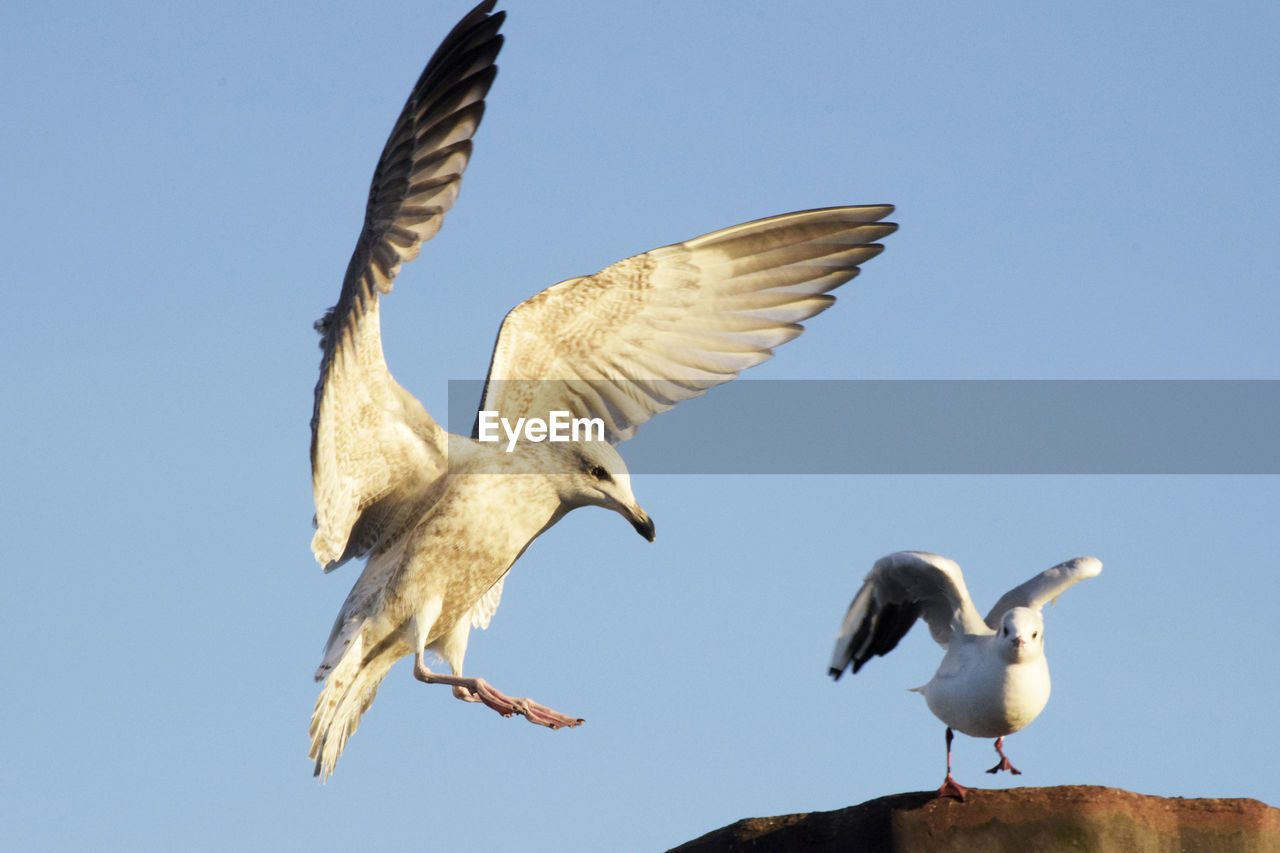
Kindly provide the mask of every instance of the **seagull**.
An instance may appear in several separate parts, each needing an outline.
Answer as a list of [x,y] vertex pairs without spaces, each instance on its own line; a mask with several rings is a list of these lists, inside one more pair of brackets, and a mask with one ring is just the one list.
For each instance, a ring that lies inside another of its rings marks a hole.
[[[316,679],[324,682],[309,728],[315,775],[326,780],[393,663],[412,654],[417,680],[450,686],[455,697],[553,729],[578,726],[583,720],[499,691],[483,679],[461,674],[470,629],[487,627],[500,601],[505,575],[531,542],[574,508],[597,505],[621,514],[649,542],[656,528],[633,494],[628,469],[615,447],[649,419],[771,357],[773,348],[800,335],[803,321],[834,304],[830,291],[854,277],[897,226],[883,221],[893,206],[871,205],[808,210],[749,222],[622,260],[593,275],[568,279],[526,300],[507,313],[498,333],[473,435],[451,435],[388,373],[380,338],[381,298],[390,291],[401,264],[416,257],[454,203],[496,69],[504,14],[485,0],[457,24],[430,59],[394,126],[374,173],[364,223],[336,305],[317,323],[323,353],[313,410],[311,453],[315,507],[313,553],[326,572],[356,558],[367,561],[333,626]],[[484,439],[482,416],[518,423],[560,414],[587,421],[593,428],[567,442],[527,430],[506,443]],[[428,652],[448,663],[448,675],[427,668]]]
[[888,654],[920,617],[928,624],[933,639],[947,651],[930,682],[912,690],[923,694],[930,710],[946,725],[947,773],[938,795],[964,799],[966,789],[956,782],[951,773],[951,746],[955,730],[980,739],[994,737],[1000,763],[986,772],[1008,771],[1020,776],[1003,751],[1003,737],[1023,729],[1044,709],[1050,694],[1050,678],[1044,651],[1042,606],[1079,581],[1100,574],[1102,563],[1094,557],[1078,557],[1053,567],[1004,594],[983,620],[979,615],[964,584],[960,567],[950,559],[926,552],[903,551],[878,559],[852,602],[841,625],[828,672],[837,681],[849,666],[855,674],[872,656]]

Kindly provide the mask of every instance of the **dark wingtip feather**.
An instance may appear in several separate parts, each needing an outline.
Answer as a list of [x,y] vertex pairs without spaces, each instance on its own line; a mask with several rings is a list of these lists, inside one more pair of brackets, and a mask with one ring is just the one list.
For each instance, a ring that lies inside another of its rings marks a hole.
[[323,349],[325,346],[325,342],[334,317],[335,308],[332,307],[327,309],[324,315],[313,324],[313,327],[320,336],[321,340],[319,345]]

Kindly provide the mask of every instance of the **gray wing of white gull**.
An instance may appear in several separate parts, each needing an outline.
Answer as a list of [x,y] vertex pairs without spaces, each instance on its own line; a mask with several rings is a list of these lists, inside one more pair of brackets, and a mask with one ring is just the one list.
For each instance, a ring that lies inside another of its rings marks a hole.
[[1071,559],[1055,566],[1004,594],[985,618],[985,623],[994,630],[998,628],[1002,617],[1007,611],[1016,607],[1026,607],[1039,611],[1046,602],[1055,601],[1058,595],[1079,581],[1096,576],[1101,572],[1102,564],[1097,558],[1086,556]]
[[836,299],[829,292],[859,274],[859,265],[882,252],[876,241],[895,231],[896,224],[879,221],[892,212],[892,205],[864,205],[800,211],[749,222],[622,260],[593,275],[562,281],[520,304],[507,315],[499,331],[480,408],[515,422],[516,417],[547,417],[551,411],[567,411],[576,417],[601,418],[609,443],[625,441],[648,419],[772,357],[774,348],[802,334],[801,322],[830,307]]
[[956,632],[978,635],[994,633],[983,621],[971,600],[958,565],[951,560],[932,553],[907,551],[894,553],[877,560],[849,608],[841,626],[830,663],[829,674],[837,680],[851,664],[854,674],[873,656],[884,655],[893,649],[919,617],[925,620],[934,640],[946,648]]
[[489,14],[493,1],[473,9],[446,37],[423,71],[390,135],[374,173],[363,227],[345,276],[339,300],[317,324],[323,355],[314,403],[311,452],[317,528],[311,548],[326,572],[354,557],[366,555],[382,539],[400,529],[431,504],[431,486],[444,475],[447,434],[387,370],[380,339],[379,296],[389,292],[402,262],[416,258],[421,243],[434,236],[454,203],[484,109],[484,99],[497,72],[494,61],[503,41],[498,31],[505,13]]

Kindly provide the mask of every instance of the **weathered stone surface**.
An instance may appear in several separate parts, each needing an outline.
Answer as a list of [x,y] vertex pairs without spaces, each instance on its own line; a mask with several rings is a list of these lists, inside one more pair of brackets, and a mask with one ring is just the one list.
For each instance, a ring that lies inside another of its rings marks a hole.
[[725,851],[761,853],[816,853],[820,851],[869,851],[995,853],[1010,851],[1129,851],[1141,853],[1280,853],[1280,811],[1256,800],[1160,798],[1096,785],[1000,790],[971,789],[964,803],[922,792],[888,796],[836,811],[745,819],[675,848],[671,853],[721,853]]

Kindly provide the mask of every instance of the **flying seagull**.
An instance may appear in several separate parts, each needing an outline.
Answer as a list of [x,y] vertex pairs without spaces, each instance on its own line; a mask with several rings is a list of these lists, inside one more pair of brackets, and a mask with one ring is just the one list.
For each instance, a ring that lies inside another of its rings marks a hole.
[[[390,135],[374,174],[363,227],[336,303],[317,324],[323,353],[311,427],[316,530],[311,549],[326,572],[358,557],[368,562],[336,618],[316,680],[325,680],[311,720],[311,750],[316,775],[327,778],[390,667],[401,657],[414,655],[414,676],[425,683],[451,685],[454,696],[552,728],[579,725],[583,720],[499,691],[482,679],[461,675],[470,629],[487,626],[500,600],[505,574],[532,541],[572,509],[593,504],[618,512],[648,541],[655,527],[632,493],[628,471],[615,446],[653,416],[771,357],[773,348],[801,334],[801,322],[833,304],[829,291],[857,275],[859,265],[883,250],[875,241],[893,232],[889,205],[842,207],[785,214],[736,226],[628,258],[593,275],[565,280],[511,309],[499,329],[480,409],[513,422],[561,412],[599,425],[572,442],[541,441],[530,432],[507,444],[448,434],[388,372],[380,340],[379,304],[400,269],[438,229],[456,197],[496,67],[503,14],[488,0],[467,14],[443,41],[420,77]],[[447,662],[450,675],[427,669],[428,651]]]
[[1003,752],[1003,736],[1023,729],[1044,709],[1050,695],[1050,679],[1044,649],[1042,606],[1079,581],[1100,574],[1102,563],[1094,557],[1079,557],[1057,565],[1004,594],[983,620],[971,600],[958,565],[953,561],[932,553],[906,551],[890,554],[876,562],[852,602],[840,628],[828,673],[837,681],[850,664],[855,674],[872,656],[888,654],[920,617],[928,624],[933,639],[947,651],[930,682],[912,690],[923,694],[930,710],[946,725],[947,775],[937,794],[964,798],[965,789],[955,781],[950,770],[953,729],[977,738],[993,738],[1001,761],[987,772],[1006,770],[1020,775]]

